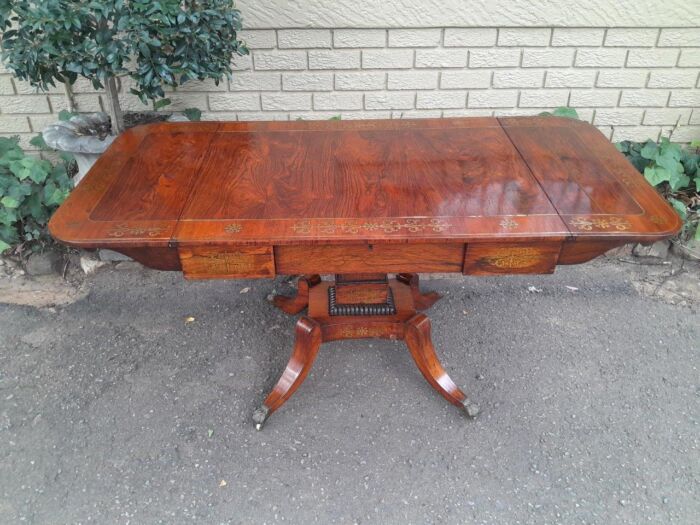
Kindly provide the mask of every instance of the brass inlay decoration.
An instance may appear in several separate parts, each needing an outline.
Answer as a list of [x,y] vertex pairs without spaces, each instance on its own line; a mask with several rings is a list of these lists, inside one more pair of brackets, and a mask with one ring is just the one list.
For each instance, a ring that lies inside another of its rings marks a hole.
[[510,218],[505,218],[499,223],[502,228],[507,229],[514,229],[518,227],[520,225],[516,221]]
[[382,232],[388,234],[401,232],[403,230],[411,233],[428,232],[440,233],[447,230],[452,226],[447,222],[438,218],[426,219],[409,218],[409,219],[398,220],[388,219],[378,221],[356,222],[349,222],[338,224],[329,220],[324,221],[314,226],[310,221],[306,220],[295,223],[292,228],[296,233],[303,234],[311,234],[315,227],[319,234],[334,234],[339,233],[354,234],[358,234],[362,232]]
[[626,172],[620,175],[620,178],[623,184],[627,186],[632,186],[635,184],[634,175],[630,173]]
[[335,233],[336,227],[336,225],[332,222],[325,221],[318,225],[318,229],[319,233],[324,234],[331,234]]
[[239,233],[241,232],[243,228],[241,224],[239,223],[232,223],[223,228],[226,233],[234,234]]
[[594,229],[599,229],[603,230],[612,229],[620,231],[624,231],[629,229],[631,225],[628,220],[618,217],[599,218],[593,217],[581,217],[576,217],[571,221],[571,225],[581,230],[587,231],[591,231]]
[[106,233],[109,237],[127,237],[147,235],[149,237],[156,237],[167,229],[164,227],[148,227],[130,226],[127,224],[119,224]]
[[197,256],[210,262],[210,268],[223,273],[233,274],[246,273],[256,269],[254,262],[250,257],[242,257],[237,254],[223,253],[216,253],[212,254],[202,255]]
[[[374,328],[362,327],[344,327],[340,332],[340,336],[346,338],[359,338],[376,337],[378,338],[385,337],[386,333],[381,327]],[[388,338],[395,339],[395,335],[390,334]]]
[[450,228],[450,224],[443,220],[434,218],[432,219],[406,219],[402,222],[395,220],[385,220],[378,222],[367,222],[361,225],[362,229],[372,232],[381,230],[385,233],[395,233],[404,229],[411,233],[415,233],[427,231],[438,233],[442,232]]
[[305,220],[296,223],[291,227],[296,233],[305,234],[311,234],[312,228],[310,221]]
[[370,330],[366,327],[359,327],[355,328],[351,327],[345,327],[341,332],[341,336],[351,338],[368,337],[370,334]]
[[535,264],[541,260],[541,254],[538,250],[528,247],[523,248],[503,248],[496,250],[490,255],[483,257],[483,260],[490,265],[500,268],[507,269],[526,268]]

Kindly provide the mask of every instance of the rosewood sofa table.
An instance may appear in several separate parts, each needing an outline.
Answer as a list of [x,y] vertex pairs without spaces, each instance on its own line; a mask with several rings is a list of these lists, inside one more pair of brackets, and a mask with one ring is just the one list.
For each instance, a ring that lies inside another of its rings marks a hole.
[[[275,296],[274,304],[291,315],[309,309],[297,322],[292,356],[277,383],[253,417],[258,429],[296,390],[308,374],[322,342],[344,339],[387,338],[404,340],[421,374],[445,399],[473,417],[479,409],[445,372],[432,345],[430,322],[424,313],[439,297],[419,292],[418,272],[449,272],[478,275],[552,273],[557,265],[582,263],[626,242],[651,242],[674,235],[680,228],[680,218],[601,133],[587,123],[553,117],[404,120],[287,122],[279,123],[162,123],[138,127],[121,134],[50,220],[51,235],[68,245],[85,248],[111,248],[157,270],[182,271],[187,279],[271,278],[279,274],[300,275],[296,297]],[[336,274],[335,281],[321,281],[323,274]]]

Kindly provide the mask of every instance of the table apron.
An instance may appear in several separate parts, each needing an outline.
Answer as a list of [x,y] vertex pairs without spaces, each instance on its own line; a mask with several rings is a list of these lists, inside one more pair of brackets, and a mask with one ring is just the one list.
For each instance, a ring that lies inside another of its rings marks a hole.
[[183,273],[187,279],[238,278],[270,278],[276,275],[371,273],[459,273],[476,275],[523,274],[540,274],[553,272],[558,262],[562,246],[562,241],[540,242],[439,243],[320,245],[248,246],[214,245],[179,247],[178,254]]

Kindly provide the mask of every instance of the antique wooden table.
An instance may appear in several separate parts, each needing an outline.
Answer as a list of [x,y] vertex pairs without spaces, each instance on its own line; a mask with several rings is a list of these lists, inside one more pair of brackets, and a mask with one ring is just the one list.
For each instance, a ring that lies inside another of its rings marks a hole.
[[[417,272],[449,272],[479,275],[552,273],[556,265],[581,263],[629,241],[652,242],[676,234],[681,224],[678,216],[600,132],[587,123],[554,117],[410,120],[154,124],[131,129],[117,139],[52,218],[49,227],[53,236],[66,244],[84,248],[111,248],[155,269],[181,271],[187,279],[271,278],[279,274],[302,275],[295,298],[275,297],[274,304],[291,315],[309,309],[297,322],[292,356],[281,377],[253,417],[258,429],[292,394],[308,374],[322,342],[341,339],[382,338],[403,339],[423,376],[441,395],[473,417],[479,409],[451,380],[438,360],[432,344],[429,319],[419,311],[430,307],[439,295],[419,292]],[[321,281],[320,274],[336,274],[335,281]]]

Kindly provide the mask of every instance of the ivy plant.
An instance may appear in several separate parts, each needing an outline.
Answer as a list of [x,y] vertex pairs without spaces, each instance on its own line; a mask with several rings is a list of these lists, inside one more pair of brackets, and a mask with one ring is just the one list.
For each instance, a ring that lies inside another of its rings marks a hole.
[[538,116],[556,116],[569,118],[578,120],[579,116],[577,112],[574,108],[566,107],[558,107],[551,111],[540,112]]
[[23,246],[47,240],[46,225],[52,213],[67,197],[72,187],[71,179],[67,171],[66,159],[56,164],[33,156],[27,156],[19,145],[17,137],[9,138],[0,137],[0,254],[14,246]]
[[88,79],[96,89],[106,88],[115,131],[122,132],[123,126],[115,78],[129,77],[132,92],[146,104],[150,99],[155,110],[171,102],[165,96],[165,87],[174,88],[191,80],[213,79],[217,84],[224,77],[230,77],[233,56],[247,54],[248,50],[237,37],[241,27],[241,17],[232,0],[0,0],[0,49],[5,66],[18,77],[43,90],[58,82],[71,86],[80,76]]
[[682,237],[700,239],[700,228],[698,224],[700,220],[700,141],[695,141],[688,146],[684,148],[664,137],[659,143],[649,140],[645,142],[623,141],[615,145],[644,176],[647,181],[658,189],[685,221],[685,225]]

